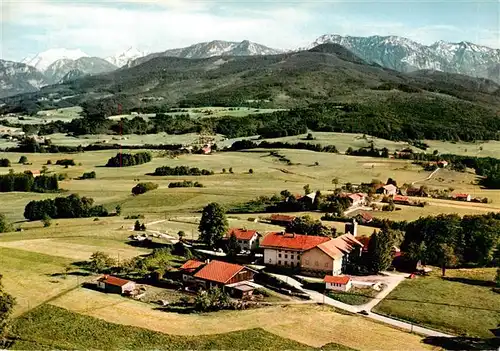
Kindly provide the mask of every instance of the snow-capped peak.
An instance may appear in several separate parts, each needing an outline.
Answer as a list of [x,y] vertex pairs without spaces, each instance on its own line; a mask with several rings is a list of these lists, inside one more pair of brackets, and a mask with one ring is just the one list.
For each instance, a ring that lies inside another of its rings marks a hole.
[[54,49],[50,49],[46,51],[39,53],[32,57],[27,57],[21,62],[33,67],[34,67],[40,71],[44,71],[53,63],[61,59],[65,59],[76,60],[82,57],[89,57],[89,55],[79,49],[71,49],[58,48]]
[[129,47],[128,49],[124,51],[113,56],[107,57],[106,60],[107,61],[118,67],[122,67],[126,65],[130,62],[138,58],[144,57],[149,53],[142,51],[141,51],[133,47]]

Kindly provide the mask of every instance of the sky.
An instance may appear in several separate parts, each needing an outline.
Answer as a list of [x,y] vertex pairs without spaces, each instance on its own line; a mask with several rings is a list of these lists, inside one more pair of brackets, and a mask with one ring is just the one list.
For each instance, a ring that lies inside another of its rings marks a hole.
[[24,58],[52,48],[80,49],[92,56],[106,57],[124,51],[131,46],[151,53],[213,40],[241,41],[247,39],[270,47],[282,49],[294,49],[306,46],[323,34],[334,34],[358,36],[381,35],[394,35],[403,36],[424,44],[430,44],[439,40],[455,42],[466,41],[500,49],[500,0],[479,0],[473,1],[451,0],[398,0],[334,0],[284,1],[262,0],[245,1],[229,0],[224,1],[206,0],[151,0],[147,1],[133,0],[120,1],[108,0],[93,1],[39,0],[0,0],[1,11],[0,16],[0,58],[18,61]]

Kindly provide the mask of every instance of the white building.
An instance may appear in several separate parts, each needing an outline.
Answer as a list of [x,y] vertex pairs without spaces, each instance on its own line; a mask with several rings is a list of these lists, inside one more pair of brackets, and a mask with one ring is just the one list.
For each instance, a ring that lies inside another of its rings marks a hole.
[[259,245],[260,234],[255,230],[250,230],[239,228],[230,228],[226,236],[228,240],[233,234],[237,240],[241,250],[252,250],[256,249]]
[[331,290],[340,291],[346,292],[350,290],[352,286],[352,282],[349,276],[336,276],[326,275],[324,278],[325,286],[327,290]]

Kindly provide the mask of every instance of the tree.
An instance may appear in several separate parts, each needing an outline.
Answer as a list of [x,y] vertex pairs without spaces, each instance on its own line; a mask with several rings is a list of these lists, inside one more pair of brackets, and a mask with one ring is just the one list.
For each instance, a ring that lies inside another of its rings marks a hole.
[[94,272],[100,273],[108,270],[116,264],[116,261],[111,257],[103,252],[97,251],[92,254],[90,258],[89,269]]
[[177,234],[179,238],[179,241],[183,241],[183,239],[185,236],[186,235],[184,231],[179,231]]
[[375,273],[385,270],[391,265],[392,261],[392,248],[394,244],[393,236],[390,229],[385,228],[378,232],[374,232],[372,235],[368,244],[368,258],[370,261],[369,265],[372,271]]
[[249,169],[248,173],[249,171],[249,174],[253,174],[254,173],[253,169]]
[[225,211],[222,206],[217,203],[209,203],[203,210],[202,217],[199,225],[200,239],[209,246],[212,247],[216,244],[215,243],[222,239],[224,235],[228,229],[228,224],[226,216]]
[[226,169],[224,167],[222,170],[222,173],[226,174],[224,173],[226,173]]
[[227,253],[227,255],[231,257],[235,257],[241,250],[236,237],[234,233],[232,233],[227,243],[226,249]]
[[229,169],[229,173],[233,174],[233,169],[231,166]]
[[120,205],[117,205],[115,208],[116,214],[119,216],[121,214],[121,210],[122,210]]
[[11,227],[6,218],[5,215],[1,214],[0,215],[0,233],[2,233],[7,232],[11,230]]
[[146,227],[144,223],[142,223],[140,227],[140,231],[146,231]]
[[312,134],[313,133],[308,133],[306,137],[306,140],[314,140],[314,138]]
[[[0,342],[5,339],[10,325],[10,317],[13,311],[13,308],[15,304],[15,300],[13,296],[4,291],[2,280],[2,276],[0,273]],[[0,345],[1,347],[1,342]]]
[[309,194],[311,193],[311,189],[309,184],[307,184],[303,187],[305,195]]
[[21,156],[18,163],[20,164],[24,164],[28,162],[28,160],[26,156]]
[[48,215],[44,215],[44,218],[42,220],[44,227],[50,227],[52,223],[51,219]]
[[334,178],[333,180],[332,178],[332,184],[335,185],[335,188],[336,190],[339,183],[339,179],[338,178]]
[[212,287],[207,290],[201,290],[197,295],[194,302],[196,310],[202,312],[215,311],[223,309],[229,306],[230,302],[229,296],[225,292],[220,289],[216,287]]
[[442,276],[444,277],[446,274],[446,267],[450,267],[455,265],[457,261],[453,247],[445,243],[441,243],[438,248],[439,255],[438,257],[442,270]]
[[42,174],[46,174],[48,171],[48,167],[44,165],[43,165],[41,170],[40,173]]
[[139,221],[140,220],[136,220],[135,224],[134,225],[134,231],[140,231],[141,229],[141,225]]

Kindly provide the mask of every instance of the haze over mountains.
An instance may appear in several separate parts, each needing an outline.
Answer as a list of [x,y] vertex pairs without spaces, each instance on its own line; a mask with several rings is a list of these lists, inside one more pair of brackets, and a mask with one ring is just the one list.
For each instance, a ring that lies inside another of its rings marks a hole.
[[[0,98],[26,92],[34,92],[44,86],[67,81],[85,76],[110,72],[122,67],[134,67],[159,57],[173,57],[193,59],[199,59],[220,56],[227,57],[277,55],[286,52],[283,50],[270,48],[250,41],[234,42],[216,40],[192,45],[187,47],[149,54],[132,47],[106,59],[91,56],[81,50],[53,49],[38,54],[33,57],[24,59],[22,63],[17,63],[0,60]],[[369,63],[375,63],[383,67],[403,72],[411,72],[421,70],[431,70],[468,75],[474,77],[487,78],[500,83],[500,50],[477,45],[468,42],[448,43],[442,41],[426,46],[402,37],[390,36],[357,37],[333,35],[323,35],[315,40],[308,48],[312,48],[325,43],[334,43],[346,47],[361,59]]]

